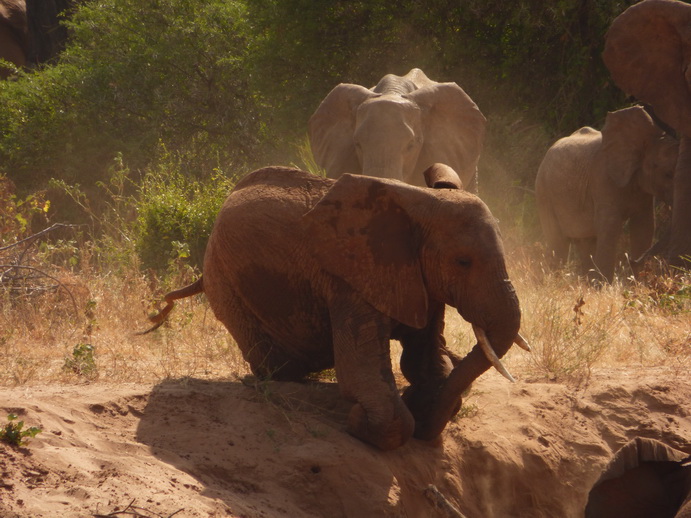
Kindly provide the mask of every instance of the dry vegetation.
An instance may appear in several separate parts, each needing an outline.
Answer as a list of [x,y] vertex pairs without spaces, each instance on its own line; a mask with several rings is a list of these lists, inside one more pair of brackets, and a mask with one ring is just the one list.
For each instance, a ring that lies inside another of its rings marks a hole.
[[[135,267],[121,274],[85,272],[78,275],[43,265],[52,277],[61,281],[53,290],[32,292],[29,288],[20,294],[4,289],[0,294],[0,385],[8,386],[51,382],[80,383],[101,380],[120,382],[154,382],[168,378],[236,378],[247,373],[248,369],[230,336],[215,318],[202,296],[180,301],[167,324],[155,333],[143,336],[135,334],[147,327],[147,314],[153,311],[160,296],[170,286],[189,282],[195,273],[184,267],[164,285],[153,282]],[[565,272],[548,273],[530,250],[509,250],[509,268],[521,301],[523,313],[522,331],[534,347],[531,355],[513,347],[505,362],[514,374],[525,379],[585,382],[593,369],[617,366],[666,366],[681,372],[691,366],[691,298],[688,272],[674,277],[652,277],[647,285],[624,279],[611,286],[595,288]],[[450,309],[446,334],[449,345],[460,353],[473,345],[471,327]]]

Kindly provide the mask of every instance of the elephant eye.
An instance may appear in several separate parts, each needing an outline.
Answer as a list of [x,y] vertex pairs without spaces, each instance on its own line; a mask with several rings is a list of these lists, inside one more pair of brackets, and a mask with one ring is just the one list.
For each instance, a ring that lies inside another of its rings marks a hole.
[[458,258],[457,260],[457,264],[461,266],[461,267],[468,268],[472,265],[472,262],[470,258],[466,258],[464,257],[462,258]]

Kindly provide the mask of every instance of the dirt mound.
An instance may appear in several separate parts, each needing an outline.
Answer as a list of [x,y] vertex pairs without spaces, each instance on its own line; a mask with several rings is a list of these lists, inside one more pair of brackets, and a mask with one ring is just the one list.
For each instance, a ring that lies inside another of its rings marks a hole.
[[485,374],[475,385],[464,406],[465,417],[450,423],[440,442],[431,444],[414,440],[399,450],[382,453],[347,435],[343,430],[349,405],[340,399],[335,383],[249,383],[187,379],[147,385],[38,386],[0,389],[0,411],[18,413],[28,426],[39,426],[44,430],[26,448],[16,449],[0,443],[0,517],[106,516],[128,507],[146,516],[206,517],[223,516],[261,517],[452,516],[451,505],[468,517],[581,517],[587,492],[614,451],[635,436],[653,437],[682,450],[691,451],[691,381],[687,376],[664,371],[620,370],[594,374],[587,387],[521,381],[511,385],[494,373]]

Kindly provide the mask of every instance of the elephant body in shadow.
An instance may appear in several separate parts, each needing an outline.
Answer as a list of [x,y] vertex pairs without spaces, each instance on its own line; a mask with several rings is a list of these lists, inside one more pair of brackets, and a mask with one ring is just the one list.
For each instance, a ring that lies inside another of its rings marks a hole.
[[562,264],[567,260],[570,245],[575,244],[584,273],[590,271],[590,277],[612,281],[621,236],[627,222],[630,236],[630,257],[636,259],[651,246],[655,229],[654,208],[655,198],[671,204],[673,193],[673,179],[678,153],[678,143],[655,124],[643,107],[636,106],[609,113],[601,132],[587,126],[558,141],[548,150],[539,168],[536,179],[536,196],[540,220],[546,242],[555,263]]
[[615,84],[628,95],[650,105],[658,118],[675,131],[680,141],[679,154],[674,177],[674,196],[670,232],[661,254],[670,264],[688,267],[691,254],[691,153],[691,39],[691,4],[676,0],[644,0],[629,7],[613,21],[605,37],[605,45],[602,58]]
[[636,438],[625,445],[617,452],[591,490],[585,512],[585,518],[607,518],[618,516],[629,518],[691,518],[691,455],[672,448],[654,439]]
[[345,173],[358,174],[400,180],[413,185],[424,186],[423,171],[434,163],[445,163],[457,172],[465,188],[474,193],[477,189],[477,165],[484,140],[486,120],[474,101],[454,82],[438,83],[431,80],[419,69],[412,69],[406,76],[385,75],[376,86],[369,89],[359,85],[344,83],[337,86],[326,96],[309,120],[308,132],[313,153],[317,164],[326,171],[328,177],[336,178]]

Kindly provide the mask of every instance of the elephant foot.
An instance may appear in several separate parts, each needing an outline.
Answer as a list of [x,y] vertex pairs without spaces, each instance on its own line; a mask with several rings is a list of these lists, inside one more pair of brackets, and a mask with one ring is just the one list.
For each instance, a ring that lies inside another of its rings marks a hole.
[[398,398],[395,406],[393,419],[379,424],[369,417],[366,410],[359,402],[352,407],[348,418],[347,431],[353,436],[382,450],[393,450],[405,444],[413,434],[415,422],[412,416],[401,400]]
[[[403,393],[402,398],[412,415],[415,421],[415,429],[413,435],[416,438],[429,441],[435,439],[440,436],[442,429],[437,431],[438,426],[435,426],[435,430],[430,430],[430,425],[431,421],[438,422],[439,418],[435,415],[438,411],[438,406],[439,397],[445,385],[444,380],[436,380],[435,382],[431,382],[420,385],[409,386]],[[445,422],[447,422],[460,411],[462,404],[462,399],[459,397],[457,402],[452,409]]]

